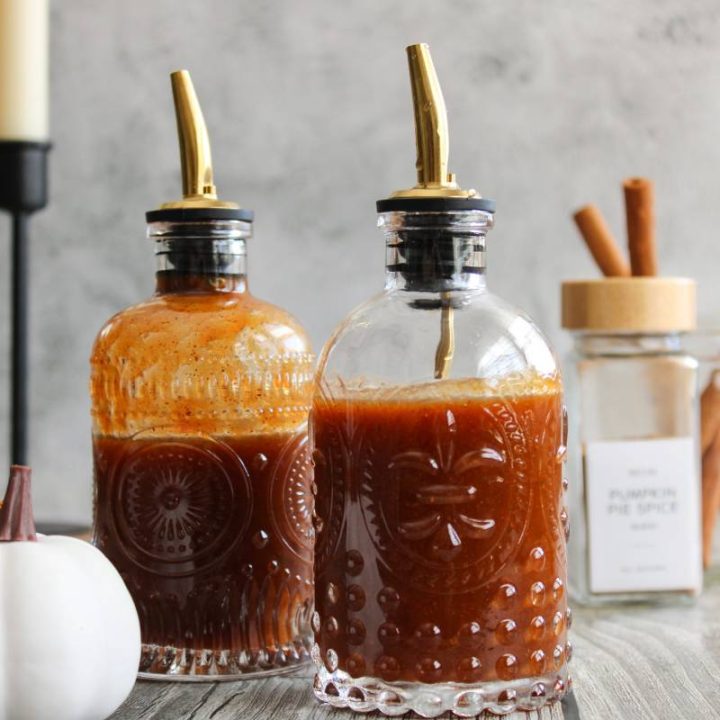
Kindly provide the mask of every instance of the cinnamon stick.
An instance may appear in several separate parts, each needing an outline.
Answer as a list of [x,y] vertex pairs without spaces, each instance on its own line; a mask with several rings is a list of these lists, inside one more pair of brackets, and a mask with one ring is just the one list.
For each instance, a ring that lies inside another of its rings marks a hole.
[[720,429],[715,435],[708,449],[703,453],[702,460],[702,529],[703,551],[703,564],[706,569],[711,563],[714,530],[720,508]]
[[714,370],[707,385],[701,394],[700,401],[700,421],[701,453],[704,454],[708,449],[720,429],[720,370]]
[[647,178],[631,178],[624,181],[623,185],[625,198],[628,240],[630,259],[630,264],[633,276],[654,276],[658,272],[655,239],[654,196],[653,183]]
[[700,402],[700,441],[702,460],[702,488],[703,560],[704,567],[708,567],[712,558],[712,544],[714,530],[720,508],[720,370],[715,370],[701,395]]
[[607,276],[630,276],[630,268],[601,213],[595,205],[590,204],[579,209],[573,216],[576,224],[589,250],[603,274]]

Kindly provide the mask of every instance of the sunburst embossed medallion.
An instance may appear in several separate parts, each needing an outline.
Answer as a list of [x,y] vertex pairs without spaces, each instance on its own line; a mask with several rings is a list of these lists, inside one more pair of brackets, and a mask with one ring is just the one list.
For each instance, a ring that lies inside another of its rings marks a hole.
[[208,437],[202,444],[177,441],[154,442],[147,440],[139,441],[135,450],[120,460],[114,471],[115,506],[114,517],[116,529],[130,558],[138,565],[159,575],[179,575],[194,573],[222,558],[243,535],[251,514],[251,491],[248,474],[241,460],[229,447]]
[[278,460],[270,485],[270,517],[274,530],[289,549],[298,557],[308,563],[312,562],[312,553],[314,534],[312,519],[313,499],[311,489],[311,460],[307,434],[302,434],[292,439],[284,448]]

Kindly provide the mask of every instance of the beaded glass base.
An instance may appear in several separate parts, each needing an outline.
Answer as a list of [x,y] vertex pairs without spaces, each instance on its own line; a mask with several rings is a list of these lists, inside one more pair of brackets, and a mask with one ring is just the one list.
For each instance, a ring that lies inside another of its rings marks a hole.
[[143,644],[138,677],[144,680],[191,682],[207,682],[230,681],[255,678],[291,672],[310,660],[309,648],[310,644],[309,639],[305,644],[298,642],[287,645],[273,652],[266,651],[251,653],[244,652],[234,653],[227,650],[194,650]]
[[517,710],[536,710],[563,697],[569,689],[567,666],[563,666],[559,671],[540,676],[509,681],[495,681],[483,683],[435,683],[387,682],[371,677],[354,678],[342,670],[330,672],[321,664],[317,669],[313,685],[315,696],[321,701],[337,707],[346,707],[358,712],[378,711],[389,716],[397,716],[413,711],[421,717],[432,718],[448,712],[460,717],[474,717],[485,710],[501,716]]

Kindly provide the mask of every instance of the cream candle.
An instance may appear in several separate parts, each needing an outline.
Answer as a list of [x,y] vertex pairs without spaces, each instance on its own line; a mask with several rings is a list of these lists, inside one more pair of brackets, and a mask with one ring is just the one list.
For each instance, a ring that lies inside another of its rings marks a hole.
[[0,0],[0,141],[48,141],[48,52],[49,18],[48,0]]

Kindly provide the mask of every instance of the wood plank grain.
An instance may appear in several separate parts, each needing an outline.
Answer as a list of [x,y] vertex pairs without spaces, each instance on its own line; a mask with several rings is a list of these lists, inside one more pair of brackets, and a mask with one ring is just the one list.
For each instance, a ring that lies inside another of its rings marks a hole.
[[573,635],[576,653],[573,669],[576,692],[584,720],[605,720],[610,717],[626,720],[664,720],[720,718],[720,589],[713,585],[693,607],[633,607],[621,610],[584,610],[575,613],[578,618]]
[[[576,652],[571,665],[577,702],[582,720],[699,720],[720,718],[720,574],[711,574],[705,594],[692,606],[638,607],[596,610],[576,608],[572,638]],[[321,705],[312,698],[309,675],[307,671],[289,676],[231,683],[204,684],[139,682],[133,693],[111,720],[316,720],[347,720],[383,717],[376,713],[359,715]],[[507,720],[564,720],[560,704],[539,712],[506,716]]]
[[[277,720],[351,720],[355,718],[383,718],[380,713],[357,714],[318,703],[312,695],[308,677],[279,677],[260,680],[209,684],[139,682],[131,696],[121,708],[112,716],[112,720]],[[540,712],[527,713],[515,713],[504,717],[508,720],[563,720],[561,706],[557,704]],[[442,715],[447,720],[454,716]],[[410,714],[403,717],[417,717]]]
[[[576,700],[582,720],[715,720],[720,719],[720,565],[715,565],[705,574],[706,590],[697,602],[691,606],[635,607],[596,610],[576,608],[572,637],[575,653],[571,666]],[[321,705],[314,700],[310,688],[310,670],[292,675],[261,680],[211,684],[139,682],[125,704],[112,716],[112,720],[355,720],[383,717],[376,713],[359,715]],[[564,720],[561,706],[557,704],[540,712],[505,716],[506,720]],[[720,527],[716,535],[715,557],[720,558]]]

